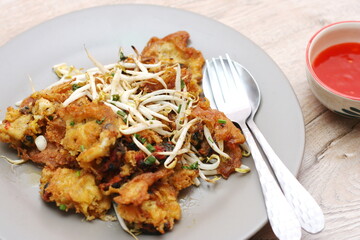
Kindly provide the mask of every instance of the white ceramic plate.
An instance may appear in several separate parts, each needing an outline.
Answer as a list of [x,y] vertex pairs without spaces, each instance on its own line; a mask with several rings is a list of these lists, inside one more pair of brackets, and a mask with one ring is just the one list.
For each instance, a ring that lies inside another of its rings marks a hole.
[[[273,61],[257,46],[238,32],[218,22],[196,14],[176,9],[145,5],[117,5],[88,9],[62,16],[42,24],[18,36],[0,48],[0,69],[2,85],[0,92],[0,117],[3,118],[7,107],[22,99],[31,93],[28,75],[32,78],[35,88],[39,90],[49,85],[57,79],[51,70],[52,65],[64,62],[80,67],[92,67],[84,52],[84,45],[99,60],[104,64],[116,62],[118,54],[118,50],[121,45],[127,52],[131,52],[131,44],[141,50],[152,35],[160,37],[179,30],[187,30],[191,36],[191,45],[203,52],[205,59],[226,53],[247,68],[257,80],[262,92],[262,103],[256,118],[257,124],[280,157],[295,175],[298,171],[302,158],[304,146],[304,125],[301,111],[296,98],[286,78]],[[228,179],[213,185],[203,184],[198,188],[191,188],[181,195],[180,202],[183,208],[183,215],[172,231],[162,236],[146,235],[139,236],[141,240],[160,239],[247,239],[266,223],[267,219],[261,191],[254,166],[250,158],[243,160],[245,164],[251,166],[254,170],[247,175],[235,174]],[[29,164],[18,166],[11,166],[4,161],[0,161],[0,240],[24,239],[51,240],[74,239],[132,239],[123,232],[117,222],[112,223],[99,221],[88,222],[82,221],[82,217],[74,214],[66,214],[41,201],[38,192],[39,169]],[[0,144],[0,154],[16,158],[15,154],[6,144]]]

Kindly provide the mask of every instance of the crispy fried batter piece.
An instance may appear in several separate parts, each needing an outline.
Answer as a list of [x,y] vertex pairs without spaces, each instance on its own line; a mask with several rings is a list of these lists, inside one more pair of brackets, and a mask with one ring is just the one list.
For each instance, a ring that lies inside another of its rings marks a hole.
[[[236,126],[232,122],[232,121],[227,118],[225,114],[215,109],[211,109],[209,101],[205,98],[201,98],[197,106],[192,110],[191,114],[194,118],[197,117],[201,119],[203,123],[205,123],[208,128],[212,130],[212,134],[216,141],[225,141],[231,144],[239,144],[245,141],[244,137]],[[219,119],[225,120],[227,123],[219,123]]]
[[[231,120],[227,118],[225,114],[217,110],[210,108],[210,104],[207,99],[203,98],[199,102],[197,106],[191,111],[191,116],[200,118],[205,125],[209,128],[213,137],[217,141],[224,141],[225,152],[229,154],[231,158],[226,160],[221,161],[219,168],[217,170],[224,178],[228,178],[235,170],[237,168],[241,166],[241,162],[242,154],[239,144],[244,143],[245,139],[244,137],[237,127],[233,124]],[[199,143],[201,146],[199,152],[207,156],[211,153],[211,149],[207,142],[204,138],[204,136],[196,136],[199,132],[196,127],[193,130],[195,136],[199,138]],[[225,120],[226,123],[219,123],[218,119]],[[202,128],[202,126],[196,126],[198,127]]]
[[113,112],[111,108],[100,102],[91,102],[85,98],[83,98],[58,111],[59,117],[66,122],[66,131],[61,143],[63,146],[74,154],[79,154],[77,161],[82,168],[95,170],[92,164],[94,160],[104,157],[109,156],[110,149],[114,144],[117,138],[121,136],[120,132],[117,130],[122,123],[122,120]]
[[105,218],[106,213],[111,206],[111,199],[107,196],[103,195],[95,182],[95,177],[92,175],[83,171],[78,171],[73,169],[63,168],[58,168],[54,171],[46,167],[42,171],[42,176],[40,180],[41,185],[40,188],[41,189],[40,194],[44,201],[49,202],[56,202],[56,205],[62,209],[67,211],[71,209],[75,209],[75,211],[84,214],[87,220],[91,220],[95,218]]
[[22,159],[26,160],[30,160],[36,163],[38,163],[42,165],[46,165],[48,167],[52,169],[54,169],[58,167],[77,167],[78,165],[76,161],[76,157],[71,155],[68,151],[63,148],[62,146],[55,143],[49,142],[47,145],[46,149],[42,151],[40,151],[35,148],[26,149],[18,148],[21,153]]
[[59,103],[59,104],[63,102],[69,97],[72,92],[72,84],[68,82],[69,83],[66,83],[60,84],[49,89],[46,89],[33,93],[31,97],[36,99],[43,98],[48,100],[54,103]]
[[113,200],[119,204],[132,204],[136,206],[140,204],[149,198],[148,188],[154,184],[157,181],[162,178],[167,176],[174,172],[171,170],[163,169],[154,173],[150,172],[139,175],[135,177],[130,181],[122,186],[119,190],[119,196],[115,197]]
[[153,232],[157,231],[163,234],[168,230],[172,229],[175,221],[180,219],[181,215],[181,210],[179,205],[177,201],[177,191],[170,185],[166,183],[159,183],[153,189],[150,195],[148,200],[144,201],[141,205],[137,206],[133,205],[118,205],[118,210],[122,217],[129,222],[136,229],[141,229],[148,232]]
[[[20,157],[25,160],[29,160],[54,168],[61,166],[65,166],[72,167],[77,166],[75,159],[69,152],[60,145],[60,139],[64,136],[65,124],[58,118],[54,119],[56,116],[56,112],[60,105],[55,102],[52,102],[42,97],[38,98],[33,97],[37,94],[32,94],[34,95],[24,100],[18,109],[15,109],[9,106],[5,119],[0,126],[0,141],[11,143],[11,146],[17,150]],[[47,138],[47,148],[41,152],[37,149],[34,142],[37,136],[44,134]]]
[[45,137],[48,141],[53,142],[60,145],[62,140],[65,136],[66,132],[66,123],[63,119],[59,118],[57,118],[52,121],[49,121],[46,126]]
[[175,221],[180,219],[181,215],[181,210],[177,198],[179,191],[194,184],[194,180],[198,175],[198,170],[192,170],[182,169],[178,166],[175,171],[173,170],[164,169],[154,173],[145,173],[136,177],[119,189],[120,195],[114,199],[118,204],[118,210],[123,218],[131,224],[137,229],[143,229],[150,232],[158,231],[158,232],[162,233],[173,228]]
[[41,133],[41,129],[45,124],[46,120],[45,119],[56,111],[57,105],[43,98],[35,99],[29,98],[24,101],[18,110],[11,107],[8,108],[4,121],[0,125],[0,141],[11,143],[15,148],[19,146],[24,140],[31,141],[29,137],[25,138],[27,136],[33,136]]
[[27,131],[32,118],[31,119],[31,115],[22,115],[18,109],[15,109],[11,107],[9,107],[6,114],[5,119],[0,126],[0,139],[2,142],[11,143],[14,148],[19,145],[24,138]]
[[[182,66],[182,75],[189,92],[199,94],[201,90],[198,84],[200,84],[202,79],[202,68],[204,64],[204,59],[201,52],[191,47],[187,47],[190,34],[184,31],[180,31],[169,35],[161,39],[156,37],[151,38],[142,52],[141,56],[144,61],[154,62],[161,61],[170,65],[178,63]],[[168,71],[162,76],[170,89],[173,88],[174,80],[175,76],[174,71]],[[150,88],[156,88],[152,85],[146,85]],[[151,89],[156,90],[158,89]]]

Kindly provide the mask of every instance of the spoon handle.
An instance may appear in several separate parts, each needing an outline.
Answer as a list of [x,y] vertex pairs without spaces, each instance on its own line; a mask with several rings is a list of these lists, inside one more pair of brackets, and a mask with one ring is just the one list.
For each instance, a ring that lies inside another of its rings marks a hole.
[[260,184],[262,188],[263,195],[270,224],[275,234],[279,239],[284,240],[297,240],[301,238],[301,227],[299,222],[290,204],[288,203],[275,179],[269,169],[252,135],[245,122],[238,122],[246,139],[248,145],[252,154],[254,161],[259,177]]
[[297,180],[294,176],[283,163],[274,151],[260,131],[256,125],[252,118],[249,118],[247,123],[252,132],[264,151],[280,185],[283,191],[286,198],[293,208],[295,213],[296,214],[303,229],[310,233],[316,233],[321,231],[324,227],[324,216],[322,210],[314,199],[309,193]]

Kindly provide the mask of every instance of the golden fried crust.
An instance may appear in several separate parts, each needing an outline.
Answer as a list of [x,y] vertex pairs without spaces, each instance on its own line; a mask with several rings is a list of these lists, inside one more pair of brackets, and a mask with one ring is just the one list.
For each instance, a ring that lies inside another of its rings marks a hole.
[[20,148],[25,145],[29,146],[32,141],[28,139],[34,139],[38,135],[42,133],[42,130],[46,123],[47,117],[53,114],[56,110],[56,105],[46,99],[42,98],[38,99],[28,98],[23,101],[20,108],[16,109],[9,107],[6,114],[5,119],[0,124],[0,141],[7,142],[11,143],[14,148]]
[[95,218],[105,218],[106,213],[111,206],[111,201],[109,197],[103,195],[98,187],[95,183],[95,177],[92,175],[83,171],[79,172],[76,170],[65,168],[57,168],[55,171],[45,167],[42,171],[40,191],[41,197],[48,202],[55,202],[60,207],[67,211],[74,208],[76,212],[80,212],[84,214],[87,220],[91,220]]
[[188,187],[189,187],[194,184],[194,179],[199,176],[197,175],[199,174],[198,170],[194,170],[182,169],[180,168],[172,175],[169,178],[169,183],[173,186],[179,191]]
[[46,149],[42,151],[40,151],[35,148],[28,150],[18,150],[22,151],[22,158],[25,160],[30,160],[34,162],[39,164],[48,166],[49,168],[54,169],[58,167],[74,167],[78,166],[75,157],[70,155],[71,154],[60,145],[50,142],[47,145]]
[[148,143],[152,144],[161,143],[162,141],[161,136],[160,138],[159,134],[151,130],[144,130],[140,132],[137,134],[141,137],[146,139]]
[[[231,120],[227,118],[225,114],[217,110],[210,108],[210,104],[207,99],[203,98],[199,102],[197,106],[192,110],[191,115],[193,118],[197,117],[201,119],[212,132],[213,137],[217,141],[225,141],[230,144],[239,144],[244,142],[245,138],[236,126],[232,122]],[[227,123],[219,123],[219,119],[225,120]]]
[[102,127],[94,121],[89,121],[84,123],[82,122],[74,124],[70,124],[74,126],[68,126],[66,132],[66,133],[62,141],[62,145],[67,149],[71,151],[76,151],[80,152],[85,150],[89,148],[97,142],[99,137],[102,130]]
[[[0,126],[0,140],[4,142],[11,143],[15,146],[19,145],[20,143],[23,139],[26,134],[27,130],[30,128],[29,126],[32,119],[31,115],[21,115],[18,110],[16,110],[12,108],[8,108],[8,110],[6,118]],[[19,112],[19,115],[15,114]],[[18,116],[16,117],[16,119],[14,115]],[[10,121],[6,119],[11,119]]]
[[204,59],[201,52],[191,47],[187,47],[190,34],[184,31],[179,31],[169,35],[161,39],[155,37],[151,38],[142,52],[141,56],[145,60],[150,59],[154,59],[157,61],[161,61],[169,63],[179,63],[184,65],[189,68],[189,72],[192,76],[192,79],[198,83],[200,83],[202,78],[202,68],[204,64]]
[[137,229],[142,229],[146,231],[151,232],[157,231],[163,234],[168,230],[172,229],[176,220],[179,220],[181,216],[181,210],[180,206],[177,201],[177,195],[178,193],[176,189],[168,183],[161,182],[156,185],[157,186],[152,188],[148,199],[142,202],[140,205],[136,206],[132,204],[128,205],[124,204],[119,204],[117,208],[122,217],[127,221],[131,223]]
[[217,170],[219,174],[221,174],[226,180],[230,175],[232,173],[233,173],[235,168],[239,168],[241,165],[242,151],[240,147],[238,145],[234,144],[225,144],[225,152],[228,153],[231,159],[222,161],[221,162]]
[[72,84],[71,84],[67,82],[66,83],[60,84],[51,88],[52,89],[44,89],[44,90],[33,93],[30,98],[39,99],[39,98],[43,98],[48,100],[54,103],[59,103],[59,104],[63,102],[71,95],[72,91]]
[[117,122],[119,118],[117,116],[112,110],[112,109],[101,102],[90,102],[85,96],[64,108],[61,108],[58,113],[60,117],[66,121],[70,121],[79,122],[86,120],[95,120],[104,121],[101,123],[112,123]]
[[[225,152],[230,156],[230,159],[223,159],[217,171],[225,178],[228,178],[235,170],[235,168],[241,167],[241,163],[242,153],[239,144],[244,143],[245,138],[238,128],[233,124],[231,120],[227,118],[225,114],[217,110],[210,108],[209,100],[205,99],[201,99],[198,104],[193,110],[191,114],[192,117],[196,117],[201,119],[204,124],[209,128],[213,137],[217,141],[224,141]],[[207,141],[202,141],[201,146],[200,153],[207,155],[211,149]],[[226,123],[219,123],[218,119],[225,120]],[[196,130],[197,125],[193,131],[197,131]],[[203,127],[200,125],[201,129]]]
[[148,200],[150,196],[148,192],[149,187],[153,185],[156,181],[173,173],[173,170],[166,169],[162,169],[154,173],[151,172],[142,174],[137,176],[127,183],[122,186],[119,191],[120,196],[114,197],[114,201],[119,204],[131,204],[136,206],[141,204],[143,201]]
[[160,170],[154,173],[145,173],[136,177],[122,187],[119,191],[120,195],[114,199],[118,204],[118,209],[122,217],[136,227],[150,232],[157,231],[161,233],[165,233],[165,231],[172,229],[175,221],[180,219],[181,215],[181,211],[180,206],[177,201],[177,198],[179,191],[194,184],[194,180],[198,175],[198,171],[183,169],[178,165],[175,170],[170,170],[166,169]]
[[86,98],[82,98],[66,107],[67,108],[61,108],[58,112],[59,116],[66,122],[66,131],[64,137],[61,142],[65,149],[71,151],[74,155],[79,154],[77,160],[82,168],[89,169],[93,167],[90,163],[99,158],[108,156],[111,148],[114,144],[117,138],[121,136],[118,130],[119,126],[122,124],[122,120],[109,107],[102,103],[98,102],[89,102]]
[[58,118],[52,121],[49,121],[47,125],[46,126],[45,137],[48,141],[53,142],[59,144],[61,144],[61,140],[65,137],[66,129],[66,124],[64,120],[60,118]]

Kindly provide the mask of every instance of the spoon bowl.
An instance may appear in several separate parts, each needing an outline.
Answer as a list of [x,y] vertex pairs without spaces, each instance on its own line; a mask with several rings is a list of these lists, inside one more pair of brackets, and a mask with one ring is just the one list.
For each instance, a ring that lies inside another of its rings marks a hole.
[[243,66],[236,62],[234,62],[234,66],[235,65],[238,72],[241,77],[241,81],[240,82],[242,86],[245,90],[249,100],[251,107],[252,110],[251,115],[248,120],[248,121],[254,118],[255,114],[256,114],[261,102],[261,96],[260,89],[257,83],[254,79],[253,77]]

